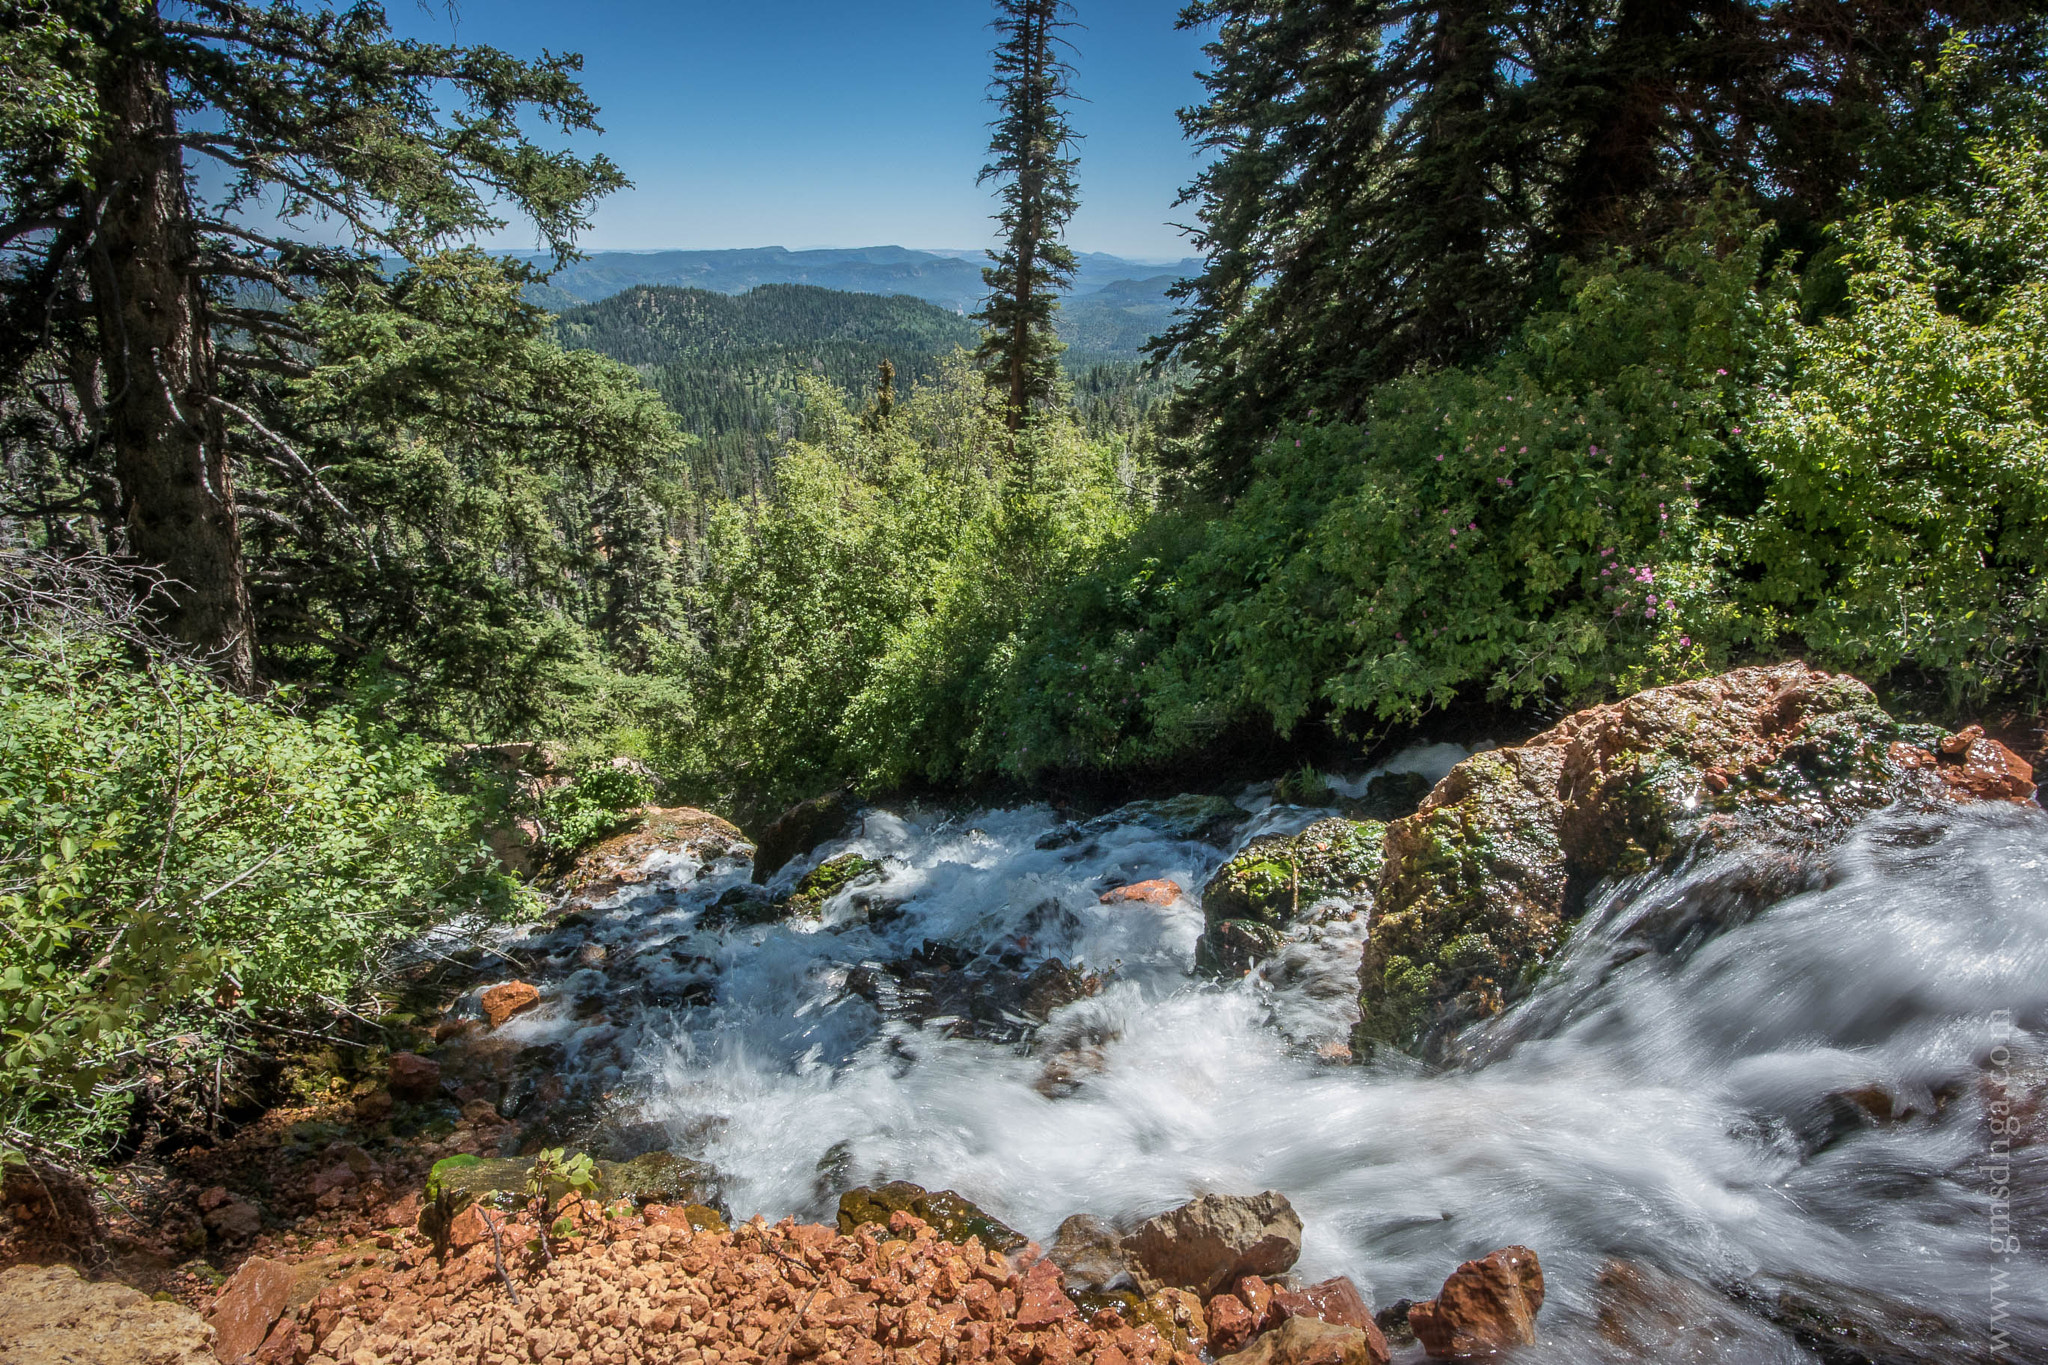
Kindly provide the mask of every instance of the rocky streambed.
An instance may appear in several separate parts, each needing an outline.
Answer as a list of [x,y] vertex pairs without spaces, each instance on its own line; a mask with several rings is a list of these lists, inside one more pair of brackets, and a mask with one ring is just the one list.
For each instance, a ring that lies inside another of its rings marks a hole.
[[[664,811],[579,863],[550,922],[500,941],[466,984],[421,955],[460,990],[426,1055],[400,1055],[354,1105],[363,1140],[329,1145],[308,1200],[338,1235],[290,1245],[223,1189],[206,1227],[294,1270],[254,1349],[280,1360],[878,1359],[1145,1362],[1256,1351],[1253,1361],[1457,1358],[1507,1349],[1523,1360],[1886,1361],[2048,1357],[2048,882],[2048,833],[2026,764],[1984,734],[1897,725],[1858,682],[1788,665],[1647,692],[1505,749],[1427,749],[1331,784],[1146,801],[1079,822],[1040,807],[954,812],[811,803],[753,841],[706,812]],[[1154,1275],[1132,1247],[1209,1196],[1255,1200],[1268,1190],[1299,1221],[1287,1266]],[[589,1186],[550,1192],[531,1172],[542,1153],[599,1159]]]

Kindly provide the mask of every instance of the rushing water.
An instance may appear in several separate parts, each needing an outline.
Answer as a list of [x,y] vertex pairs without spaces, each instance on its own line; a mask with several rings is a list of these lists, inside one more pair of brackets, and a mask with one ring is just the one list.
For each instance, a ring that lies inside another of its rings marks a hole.
[[[1812,1360],[1759,1307],[1772,1303],[1851,1324],[1898,1359],[2048,1361],[2048,1141],[2000,1156],[1993,1105],[2043,1095],[2048,1029],[2048,818],[2002,805],[1933,818],[1880,815],[1806,874],[1806,891],[1737,915],[1725,902],[1733,855],[1608,893],[1534,996],[1469,1040],[1472,1063],[1453,1071],[1333,1065],[1327,1055],[1349,1030],[1364,915],[1305,932],[1258,975],[1220,987],[1190,976],[1202,883],[1228,851],[1125,824],[1061,847],[1039,848],[1059,822],[1044,806],[947,816],[869,812],[858,831],[777,876],[783,887],[820,859],[850,849],[885,861],[886,879],[830,901],[824,921],[712,932],[694,927],[703,909],[749,869],[678,860],[581,931],[609,945],[609,959],[561,982],[557,996],[609,992],[605,1023],[580,1027],[559,1007],[512,1025],[530,1040],[556,1040],[674,1143],[716,1165],[736,1212],[823,1217],[846,1185],[896,1177],[957,1190],[1041,1241],[1070,1213],[1143,1217],[1201,1192],[1284,1191],[1306,1222],[1302,1275],[1350,1274],[1374,1303],[1429,1296],[1457,1261],[1514,1242],[1538,1249],[1551,1286],[1535,1360],[1624,1359],[1595,1332],[1600,1267],[1615,1257],[1683,1277],[1697,1331],[1656,1359],[1746,1362]],[[961,1039],[955,1018],[888,1019],[857,989],[862,965],[901,961],[930,943],[1020,968],[1053,956],[1103,975],[1100,993],[1057,1010],[1028,1044]],[[1176,904],[1099,903],[1103,889],[1161,876],[1190,889]],[[1236,837],[1303,824],[1317,813],[1284,807],[1263,810]]]

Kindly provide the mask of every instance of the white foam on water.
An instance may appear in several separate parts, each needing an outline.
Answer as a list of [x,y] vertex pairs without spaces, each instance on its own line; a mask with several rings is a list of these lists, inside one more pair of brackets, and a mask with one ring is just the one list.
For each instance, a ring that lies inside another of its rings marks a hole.
[[[902,904],[887,923],[867,924],[843,891],[819,922],[710,933],[693,928],[700,909],[746,876],[744,865],[713,866],[694,884],[626,895],[593,931],[615,947],[610,985],[714,981],[715,1003],[613,1011],[597,1045],[577,1051],[575,1027],[541,1017],[519,1025],[613,1071],[619,1095],[720,1171],[736,1212],[825,1217],[846,1185],[896,1178],[956,1190],[1042,1242],[1072,1212],[1136,1219],[1205,1192],[1284,1191],[1306,1222],[1302,1276],[1351,1275],[1374,1303],[1430,1296],[1458,1261],[1515,1242],[1538,1249],[1550,1284],[1537,1360],[1610,1359],[1594,1328],[1596,1275],[1615,1256],[1675,1272],[1714,1292],[1744,1285],[1851,1296],[1862,1319],[1917,1313],[1930,1336],[1901,1358],[1981,1359],[2000,1269],[2013,1359],[2048,1359],[2048,1143],[2013,1153],[2008,1174],[2021,1251],[1993,1254],[1995,1152],[1986,1119],[2000,1079],[1994,1048],[2011,1049],[2016,1088],[2048,1044],[2048,818],[2006,807],[1962,811],[1939,822],[1880,816],[1828,858],[1824,884],[1704,936],[1666,934],[1675,906],[1712,897],[1731,857],[1631,888],[1594,906],[1534,996],[1471,1040],[1478,1061],[1438,1075],[1413,1064],[1330,1065],[1315,1052],[1348,1032],[1362,920],[1305,933],[1260,974],[1223,986],[1191,976],[1201,885],[1226,851],[1126,823],[1061,848],[1036,846],[1060,824],[1045,806],[950,817],[881,811],[801,866],[850,850],[884,861],[886,877],[857,894]],[[1054,1012],[1034,1046],[984,1043],[885,1018],[847,986],[859,963],[899,960],[929,941],[1034,964],[1051,956],[1106,975],[1102,993]],[[1811,1358],[1759,1317],[1734,1312],[1736,1324],[1684,1358],[1733,1364]],[[1172,905],[1099,902],[1105,888],[1164,876],[1190,890]],[[1910,1116],[1887,1123],[1859,1117],[1841,1094],[1879,1086]],[[1321,813],[1264,811],[1268,829]],[[1068,1067],[1065,1084],[1047,1084],[1054,1055]]]

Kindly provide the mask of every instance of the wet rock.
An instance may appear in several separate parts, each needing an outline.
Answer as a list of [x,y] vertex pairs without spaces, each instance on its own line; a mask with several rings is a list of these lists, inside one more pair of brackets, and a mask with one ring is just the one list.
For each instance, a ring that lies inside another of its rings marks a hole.
[[1602,1361],[1656,1361],[1660,1365],[1714,1365],[1731,1360],[1771,1361],[1807,1357],[1794,1351],[1777,1332],[1707,1288],[1642,1264],[1618,1260],[1607,1262],[1598,1275],[1593,1292],[1601,1341],[1615,1350],[1611,1358],[1603,1351]]
[[1139,902],[1161,906],[1171,905],[1184,894],[1179,884],[1169,879],[1155,879],[1113,888],[1097,897],[1100,904],[1115,904]]
[[638,1204],[658,1203],[677,1206],[724,1207],[718,1175],[711,1165],[664,1151],[646,1153],[621,1163],[602,1159],[595,1161],[600,1192],[607,1201],[622,1200]]
[[639,813],[637,828],[604,840],[579,855],[563,879],[564,909],[574,913],[644,881],[660,869],[656,854],[687,855],[707,864],[719,859],[750,856],[754,848],[734,825],[713,814],[691,807],[652,808]]
[[1388,1365],[1390,1357],[1383,1339],[1374,1331],[1325,1323],[1313,1318],[1297,1317],[1258,1337],[1248,1348],[1219,1359],[1218,1365],[1336,1365]]
[[1273,1294],[1274,1314],[1282,1319],[1299,1316],[1312,1317],[1321,1321],[1378,1332],[1372,1312],[1354,1283],[1347,1277],[1339,1276],[1299,1289],[1276,1287]]
[[850,851],[827,860],[800,878],[791,895],[780,904],[780,916],[812,918],[819,916],[825,902],[842,890],[866,880],[870,880],[883,871],[883,864]]
[[1203,890],[1205,933],[1196,950],[1197,968],[1214,975],[1240,975],[1277,949],[1283,930],[1297,922],[1310,907],[1329,898],[1368,905],[1383,865],[1384,824],[1336,818],[1318,820],[1296,835],[1259,837],[1217,870]]
[[1435,1300],[1411,1305],[1407,1323],[1432,1359],[1485,1359],[1511,1347],[1535,1344],[1535,1319],[1544,1299],[1544,1278],[1537,1255],[1526,1247],[1510,1246],[1463,1264],[1448,1278]]
[[1134,1284],[1119,1235],[1106,1222],[1089,1214],[1075,1214],[1060,1224],[1048,1257],[1062,1269],[1065,1289],[1074,1292],[1107,1292],[1127,1288]]
[[263,1257],[251,1257],[224,1285],[206,1312],[206,1319],[217,1335],[213,1347],[220,1361],[228,1365],[245,1360],[260,1347],[284,1309],[296,1277],[293,1268],[284,1262]]
[[1943,761],[1937,769],[1943,781],[1960,794],[1983,800],[2001,800],[2024,804],[2032,800],[2036,790],[2031,766],[2000,743],[1984,736],[1981,727],[1971,725],[1941,745]]
[[783,915],[783,906],[765,888],[751,884],[731,887],[721,894],[700,916],[698,923],[700,928],[717,929],[777,922]]
[[512,981],[496,985],[484,991],[480,999],[480,1004],[492,1028],[498,1028],[516,1014],[536,1004],[540,998],[540,991],[534,985],[521,981]]
[[1969,1334],[1960,1322],[1868,1290],[1801,1275],[1789,1275],[1771,1282],[1747,1285],[1735,1291],[1736,1300],[1833,1365],[1968,1365],[1985,1357],[1970,1344]]
[[0,1359],[11,1365],[216,1365],[209,1345],[213,1332],[197,1314],[177,1303],[155,1301],[125,1284],[83,1281],[72,1266],[62,1264],[49,1266],[21,1265],[0,1272]]
[[1254,1333],[1263,1331],[1277,1323],[1278,1319],[1274,1304],[1274,1290],[1263,1277],[1255,1274],[1240,1277],[1234,1288],[1234,1294],[1246,1307],[1252,1318]]
[[1057,958],[1047,959],[1026,973],[1022,956],[994,957],[972,954],[948,944],[927,942],[910,956],[890,962],[865,961],[848,972],[846,989],[875,1006],[885,1017],[943,1029],[947,1036],[1005,1043],[1021,1042],[1032,1036],[1053,1009],[1100,992],[1101,977],[1066,965]]
[[1346,814],[1355,819],[1386,822],[1413,814],[1430,791],[1431,783],[1423,774],[1410,772],[1380,774],[1371,780],[1363,797],[1346,805]]
[[844,790],[828,793],[793,805],[760,831],[756,844],[752,881],[758,884],[764,883],[789,862],[810,852],[821,844],[846,834],[852,826],[857,814],[856,804]]
[[1302,1223],[1283,1194],[1271,1190],[1256,1196],[1207,1195],[1141,1223],[1123,1241],[1138,1286],[1148,1293],[1167,1287],[1187,1289],[1206,1297],[1243,1275],[1272,1276],[1289,1269],[1300,1254]]
[[929,1191],[908,1181],[895,1181],[879,1186],[854,1188],[841,1196],[837,1216],[838,1229],[846,1234],[865,1224],[888,1226],[893,1213],[907,1213],[927,1223],[942,1239],[961,1244],[976,1236],[984,1247],[1004,1254],[1026,1246],[1027,1239],[952,1190]]
[[1150,1326],[1177,1351],[1200,1353],[1205,1349],[1208,1338],[1207,1318],[1201,1299],[1189,1290],[1165,1287],[1146,1295],[1133,1309],[1137,1322]]
[[1208,795],[1186,794],[1171,798],[1130,803],[1093,820],[1063,826],[1038,840],[1037,848],[1052,849],[1097,839],[1125,825],[1136,825],[1175,840],[1210,843],[1221,847],[1248,817],[1248,813],[1226,797]]
[[[1478,754],[1462,762],[1429,794],[1416,814],[1388,826],[1371,935],[1360,966],[1359,1052],[1385,1044],[1438,1056],[1457,1028],[1497,1013],[1526,989],[1559,948],[1566,926],[1601,880],[1669,865],[1697,848],[1742,843],[1802,855],[1840,838],[1863,816],[1901,799],[1939,806],[1972,794],[1940,776],[1941,767],[1901,762],[1894,747],[1905,733],[1860,681],[1790,663],[1645,691],[1624,701],[1583,711],[1519,746]],[[2014,770],[1993,756],[1982,759],[2016,781]]]
[[438,1095],[441,1082],[441,1067],[439,1062],[407,1051],[391,1054],[388,1064],[387,1086],[394,1098],[413,1103],[423,1102]]

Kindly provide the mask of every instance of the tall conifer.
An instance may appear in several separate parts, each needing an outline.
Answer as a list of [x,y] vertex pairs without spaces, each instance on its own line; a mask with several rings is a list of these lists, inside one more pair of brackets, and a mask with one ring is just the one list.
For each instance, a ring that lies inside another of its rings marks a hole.
[[1074,26],[1067,0],[998,0],[991,98],[1000,110],[989,149],[994,159],[983,168],[978,183],[999,179],[1003,244],[982,274],[991,291],[977,318],[987,329],[977,355],[991,384],[1006,394],[1010,429],[1020,428],[1032,408],[1056,398],[1060,388],[1059,354],[1064,350],[1053,325],[1060,291],[1072,283],[1078,263],[1061,236],[1078,203],[1074,171],[1079,159],[1068,154],[1076,140],[1061,103],[1071,98],[1072,67],[1058,53],[1066,44],[1059,31]]

